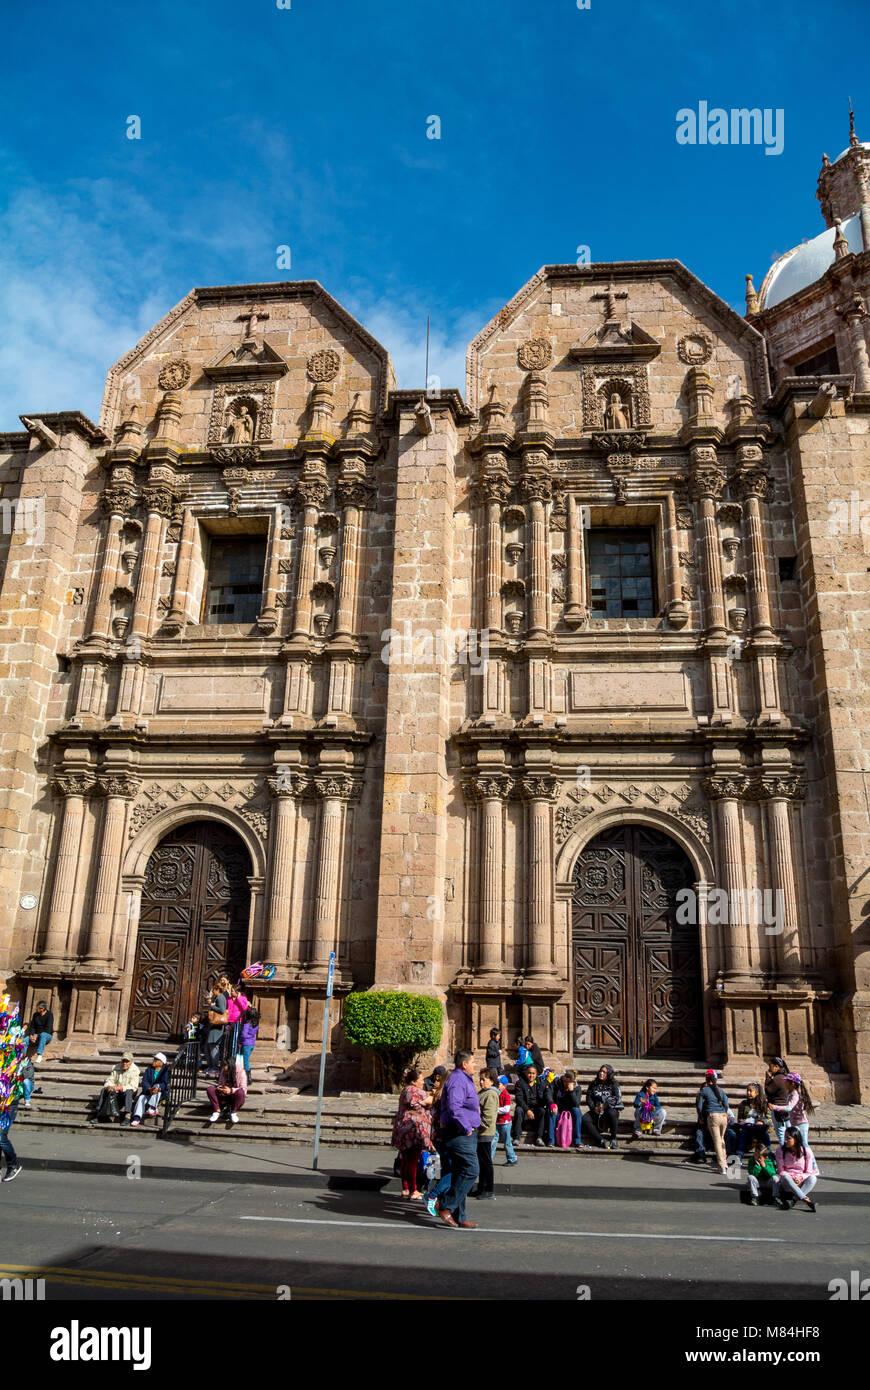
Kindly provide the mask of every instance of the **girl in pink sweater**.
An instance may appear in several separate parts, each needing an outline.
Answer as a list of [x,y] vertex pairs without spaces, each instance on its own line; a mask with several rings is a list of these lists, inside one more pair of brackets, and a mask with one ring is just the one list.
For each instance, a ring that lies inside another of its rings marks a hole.
[[776,1182],[777,1204],[781,1210],[789,1210],[792,1205],[798,1202],[804,1203],[809,1211],[816,1212],[816,1206],[810,1196],[818,1180],[819,1173],[813,1153],[803,1140],[799,1130],[791,1126],[786,1132],[783,1145],[776,1150],[777,1178]]

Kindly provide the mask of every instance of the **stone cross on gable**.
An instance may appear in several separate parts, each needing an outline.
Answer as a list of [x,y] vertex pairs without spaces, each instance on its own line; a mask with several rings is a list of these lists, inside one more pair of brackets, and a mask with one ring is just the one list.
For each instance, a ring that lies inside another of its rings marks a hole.
[[607,290],[592,295],[591,300],[604,300],[604,313],[605,321],[612,321],[619,317],[616,300],[628,300],[628,293],[615,291],[611,277]]
[[237,316],[237,321],[241,321],[247,325],[243,338],[243,342],[247,342],[253,340],[254,336],[254,324],[259,320],[266,320],[270,317],[268,313],[261,311],[256,307],[252,305],[246,311]]

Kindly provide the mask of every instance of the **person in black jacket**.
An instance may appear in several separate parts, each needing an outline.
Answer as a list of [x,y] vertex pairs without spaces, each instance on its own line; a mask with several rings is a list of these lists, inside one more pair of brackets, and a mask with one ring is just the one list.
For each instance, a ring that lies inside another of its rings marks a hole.
[[512,1126],[512,1139],[515,1144],[522,1141],[524,1122],[535,1120],[533,1088],[537,1073],[533,1067],[523,1067],[518,1070],[514,1090],[515,1110]]
[[[582,1120],[582,1133],[587,1142],[596,1147],[618,1150],[618,1117],[623,1105],[620,1088],[616,1081],[613,1068],[604,1063],[587,1089],[586,1100],[588,1110]],[[611,1137],[606,1140],[601,1127],[606,1127]]]
[[556,1101],[559,1113],[566,1112],[570,1114],[572,1122],[572,1141],[575,1148],[581,1148],[581,1129],[582,1121],[580,1085],[573,1070],[566,1070],[556,1084]]
[[54,1032],[54,1023],[53,1016],[45,1001],[40,1001],[37,1005],[30,1026],[29,1034],[31,1043],[36,1045],[34,1060],[37,1064],[41,1062],[45,1048],[52,1039]]
[[[530,1122],[535,1126],[535,1145],[553,1146],[554,1140],[556,1114],[552,1085],[543,1077],[539,1077],[536,1068],[532,1064],[519,1073],[515,1086],[515,1114],[513,1124],[512,1137],[515,1143],[521,1141],[524,1122]],[[547,1129],[547,1141],[543,1139],[545,1125]]]
[[502,1076],[502,1067],[500,1041],[500,1030],[493,1027],[490,1031],[490,1037],[486,1047],[486,1067],[495,1071],[497,1077]]

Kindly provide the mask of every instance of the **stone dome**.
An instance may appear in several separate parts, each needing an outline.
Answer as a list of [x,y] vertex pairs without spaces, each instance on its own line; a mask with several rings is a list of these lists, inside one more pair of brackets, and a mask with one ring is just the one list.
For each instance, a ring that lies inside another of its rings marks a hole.
[[[771,308],[819,280],[834,261],[834,243],[836,228],[832,227],[824,230],[821,234],[780,256],[767,273],[759,294],[760,308]],[[847,240],[849,252],[857,254],[864,250],[860,214],[856,213],[842,222],[842,231]]]

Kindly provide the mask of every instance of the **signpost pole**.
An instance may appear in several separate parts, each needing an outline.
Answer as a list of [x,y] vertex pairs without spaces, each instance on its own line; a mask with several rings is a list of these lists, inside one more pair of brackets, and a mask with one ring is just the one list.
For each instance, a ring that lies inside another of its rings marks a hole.
[[320,1136],[326,1060],[335,965],[335,952],[330,952],[324,1015],[324,1020],[318,1089],[318,1095],[312,1170],[318,1170]]

